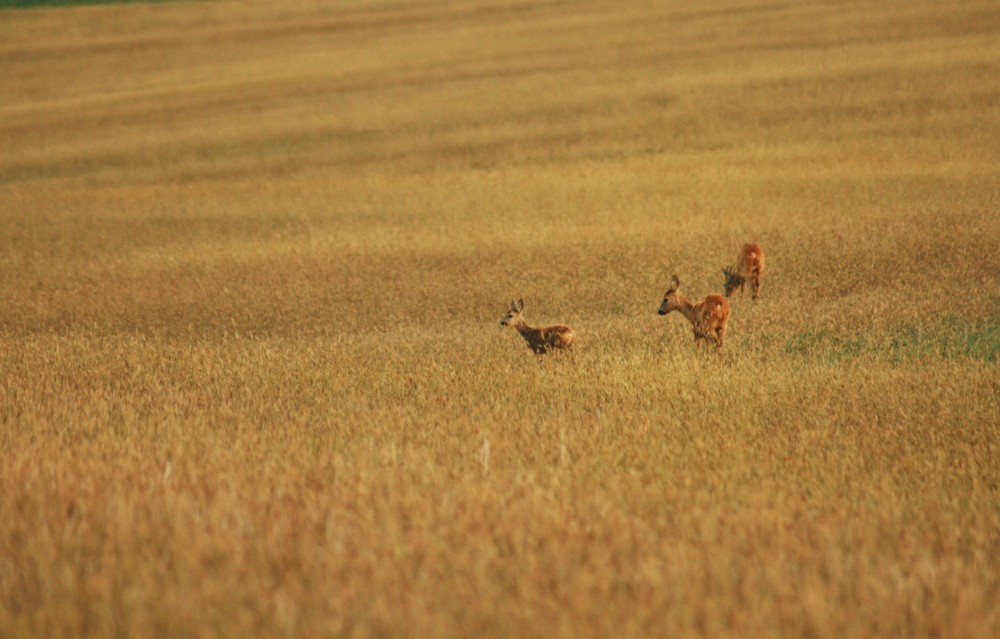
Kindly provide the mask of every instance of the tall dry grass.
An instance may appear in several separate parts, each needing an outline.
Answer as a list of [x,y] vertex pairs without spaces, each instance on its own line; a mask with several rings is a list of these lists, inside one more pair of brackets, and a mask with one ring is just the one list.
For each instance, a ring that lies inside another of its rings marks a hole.
[[[714,0],[707,3],[317,3],[174,3],[3,12],[0,16],[0,619],[0,637],[159,636],[437,636],[990,637],[1000,633],[1000,502],[998,498],[1000,305],[1000,13],[992,2],[761,3]],[[769,259],[759,303],[735,299],[724,356],[698,357],[686,321],[654,315],[672,273],[679,273],[693,297],[722,290],[722,271],[748,239],[761,243]],[[575,355],[538,359],[499,322],[510,298],[524,296],[529,322],[568,322],[579,335]]]

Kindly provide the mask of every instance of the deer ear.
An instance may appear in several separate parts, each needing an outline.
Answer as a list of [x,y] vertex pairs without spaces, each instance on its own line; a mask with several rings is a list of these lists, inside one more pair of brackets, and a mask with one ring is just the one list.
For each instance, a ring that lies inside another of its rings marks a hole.
[[672,277],[671,284],[672,282],[672,288],[676,289],[680,287],[681,283],[679,279],[675,273]]
[[523,310],[524,305],[523,298],[520,298],[517,303],[516,310],[520,311]]

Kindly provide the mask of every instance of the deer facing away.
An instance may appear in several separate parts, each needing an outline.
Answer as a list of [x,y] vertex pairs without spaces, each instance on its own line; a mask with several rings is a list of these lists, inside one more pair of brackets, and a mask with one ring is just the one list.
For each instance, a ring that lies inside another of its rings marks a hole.
[[722,269],[725,276],[725,296],[729,297],[738,287],[742,296],[746,282],[751,282],[752,295],[753,301],[758,299],[762,273],[764,269],[764,254],[758,244],[748,243],[742,247],[735,267]]
[[658,312],[659,315],[665,315],[675,310],[685,316],[692,324],[697,350],[701,350],[702,341],[714,341],[717,351],[722,350],[730,309],[726,298],[721,295],[715,294],[708,295],[701,302],[694,304],[679,292],[681,283],[677,276],[673,275],[670,289],[666,293]]
[[503,326],[514,326],[526,341],[533,352],[540,355],[558,349],[571,350],[575,339],[575,335],[572,329],[562,324],[557,324],[541,327],[532,327],[528,325],[523,316],[524,304],[522,298],[515,302],[511,301],[510,308],[500,323]]

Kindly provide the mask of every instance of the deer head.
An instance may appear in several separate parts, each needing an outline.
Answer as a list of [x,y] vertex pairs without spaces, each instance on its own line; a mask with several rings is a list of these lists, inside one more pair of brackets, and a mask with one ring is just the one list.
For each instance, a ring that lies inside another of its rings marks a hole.
[[671,286],[665,294],[658,312],[659,315],[664,315],[677,309],[679,306],[677,295],[679,289],[682,284],[676,274],[672,276]]
[[723,268],[723,273],[725,277],[724,293],[726,297],[729,297],[734,290],[742,285],[743,285],[745,278],[741,275],[735,272],[735,267],[730,268]]
[[517,324],[521,319],[524,306],[522,298],[516,302],[512,300],[508,311],[504,317],[500,322],[501,326],[509,326]]

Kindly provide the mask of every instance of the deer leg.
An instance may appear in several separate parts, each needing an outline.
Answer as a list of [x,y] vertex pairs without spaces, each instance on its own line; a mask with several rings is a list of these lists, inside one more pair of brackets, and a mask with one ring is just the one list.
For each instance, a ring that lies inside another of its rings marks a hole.
[[759,296],[760,278],[759,272],[755,272],[752,283],[752,289],[753,299],[757,300]]

